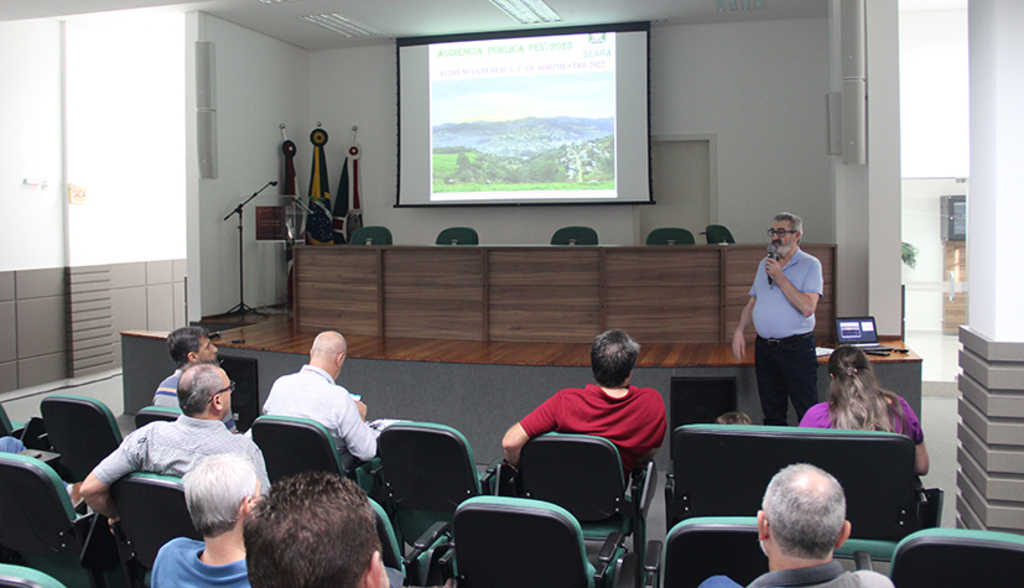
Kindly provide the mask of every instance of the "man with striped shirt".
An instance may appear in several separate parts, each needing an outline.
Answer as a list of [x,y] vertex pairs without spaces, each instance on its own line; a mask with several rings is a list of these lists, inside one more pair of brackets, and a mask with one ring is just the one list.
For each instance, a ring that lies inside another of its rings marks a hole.
[[[152,406],[158,406],[179,408],[179,402],[177,392],[178,381],[185,368],[196,363],[217,363],[218,348],[213,344],[206,329],[201,327],[184,327],[171,332],[168,336],[166,342],[170,355],[177,365],[177,369],[160,383],[153,397]],[[226,427],[233,433],[237,431],[233,413],[229,410],[223,420]]]
[[174,422],[154,422],[126,436],[119,448],[106,458],[88,475],[81,488],[81,493],[91,508],[113,520],[119,519],[110,494],[110,486],[119,479],[133,472],[140,471],[181,477],[191,469],[193,465],[205,456],[228,453],[244,455],[252,461],[265,494],[270,486],[262,453],[250,438],[230,433],[221,422],[225,414],[231,410],[231,394],[235,385],[217,365],[200,363],[189,366],[182,374],[178,384],[178,393],[183,414]]

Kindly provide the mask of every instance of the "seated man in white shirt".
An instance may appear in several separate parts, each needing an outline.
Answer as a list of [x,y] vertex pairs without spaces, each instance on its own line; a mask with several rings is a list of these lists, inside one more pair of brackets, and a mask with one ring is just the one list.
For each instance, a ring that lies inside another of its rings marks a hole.
[[315,340],[310,352],[310,361],[299,372],[281,377],[276,380],[263,407],[263,414],[307,418],[323,424],[333,436],[343,466],[348,470],[357,465],[359,461],[368,462],[377,455],[377,433],[365,423],[366,406],[334,381],[339,375],[346,356],[347,345],[343,336],[336,332],[321,332]]

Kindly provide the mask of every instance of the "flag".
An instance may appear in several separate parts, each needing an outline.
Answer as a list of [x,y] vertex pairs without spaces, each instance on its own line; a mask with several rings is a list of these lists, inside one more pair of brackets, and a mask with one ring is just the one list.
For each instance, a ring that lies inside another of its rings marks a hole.
[[[294,142],[285,139],[282,144],[282,150],[284,157],[284,164],[281,193],[287,196],[296,196],[295,186],[296,174],[294,164],[294,158],[297,152],[297,147]],[[294,227],[289,227],[288,237],[286,241],[285,253],[287,280],[287,302],[290,309],[294,299],[294,252],[295,240],[303,233],[297,221]],[[288,207],[295,207],[294,203]]]
[[334,229],[332,220],[331,205],[328,182],[328,176],[324,150],[324,146],[328,140],[328,135],[323,129],[317,128],[310,135],[310,139],[313,145],[313,155],[311,177],[308,194],[311,213],[307,225],[307,238],[310,244],[317,245],[334,244]]
[[333,222],[335,238],[335,243],[345,243],[348,241],[345,228],[346,219],[349,208],[349,188],[348,159],[347,156],[343,163],[343,169],[336,194],[333,213]]
[[359,165],[362,153],[361,146],[357,143],[353,143],[348,150],[348,157],[351,162],[352,168],[352,206],[347,215],[346,230],[349,237],[357,230],[363,226],[361,205],[360,200],[360,193],[361,175]]

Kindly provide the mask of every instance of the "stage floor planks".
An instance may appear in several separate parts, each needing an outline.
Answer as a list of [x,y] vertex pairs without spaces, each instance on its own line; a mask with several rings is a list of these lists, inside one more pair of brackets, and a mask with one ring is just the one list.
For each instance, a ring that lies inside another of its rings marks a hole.
[[[349,358],[467,364],[573,367],[590,367],[590,345],[586,343],[508,342],[480,342],[442,339],[385,338],[362,335],[346,335]],[[214,344],[223,349],[246,349],[284,353],[307,354],[319,329],[299,328],[289,315],[275,315],[255,323],[223,331]],[[742,362],[733,357],[731,346],[715,343],[645,343],[641,340],[641,352],[636,366],[642,368],[751,367],[754,363],[754,345],[749,342]],[[870,357],[874,363],[902,363],[922,360],[913,350],[905,354],[893,354],[888,357]],[[132,335],[165,337],[167,332],[128,331]],[[884,343],[895,348],[907,348],[902,341],[889,339]],[[823,364],[828,357],[819,359]]]

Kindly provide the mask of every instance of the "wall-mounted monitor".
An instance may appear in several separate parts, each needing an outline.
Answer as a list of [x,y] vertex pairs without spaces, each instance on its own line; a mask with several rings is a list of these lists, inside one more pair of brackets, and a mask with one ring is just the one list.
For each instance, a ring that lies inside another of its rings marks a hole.
[[396,206],[650,203],[651,197],[649,150],[649,23],[624,24],[434,37],[405,38],[397,40],[399,88],[399,180]]

